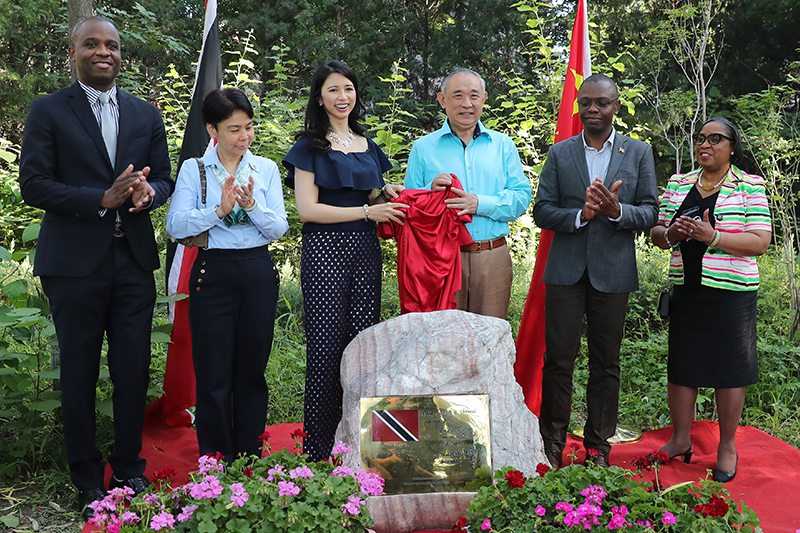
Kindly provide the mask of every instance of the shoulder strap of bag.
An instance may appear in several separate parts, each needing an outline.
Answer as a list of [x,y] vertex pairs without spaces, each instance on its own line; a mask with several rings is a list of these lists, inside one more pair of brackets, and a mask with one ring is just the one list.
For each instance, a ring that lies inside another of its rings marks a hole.
[[206,206],[206,194],[207,186],[205,166],[201,158],[197,157],[194,159],[198,165],[201,184],[201,201],[204,207]]

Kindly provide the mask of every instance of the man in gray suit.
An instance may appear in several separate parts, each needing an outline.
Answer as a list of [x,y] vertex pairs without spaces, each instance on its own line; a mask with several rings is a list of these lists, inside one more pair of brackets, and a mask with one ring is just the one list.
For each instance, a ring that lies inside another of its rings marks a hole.
[[554,231],[543,279],[546,286],[545,308],[546,324],[540,428],[547,456],[553,467],[560,467],[570,418],[574,362],[580,348],[583,316],[587,319],[588,359],[590,374],[587,386],[587,419],[584,431],[584,446],[599,453],[586,459],[606,468],[611,447],[608,440],[616,431],[620,376],[619,355],[629,292],[639,289],[633,231],[650,228],[656,223],[658,209],[657,190],[651,146],[615,132],[612,119],[620,109],[618,90],[613,80],[598,73],[587,78],[580,87],[577,100],[583,133],[551,146],[542,172],[534,208],[534,219],[538,227]]

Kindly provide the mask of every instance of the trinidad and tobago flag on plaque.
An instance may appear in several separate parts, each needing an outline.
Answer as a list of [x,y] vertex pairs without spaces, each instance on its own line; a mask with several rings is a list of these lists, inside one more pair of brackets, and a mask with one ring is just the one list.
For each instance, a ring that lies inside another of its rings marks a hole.
[[419,441],[419,411],[415,409],[413,410],[376,410],[372,410],[372,442],[415,442]]

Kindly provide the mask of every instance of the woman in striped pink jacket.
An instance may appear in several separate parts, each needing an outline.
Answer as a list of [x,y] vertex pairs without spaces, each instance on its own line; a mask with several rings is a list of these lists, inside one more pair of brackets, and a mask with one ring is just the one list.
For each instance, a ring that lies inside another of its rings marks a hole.
[[712,118],[704,124],[695,138],[696,158],[700,168],[688,173],[672,176],[662,197],[658,224],[650,232],[653,243],[672,252],[668,278],[674,283],[670,306],[668,385],[670,411],[674,430],[671,439],[660,449],[672,457],[682,456],[689,463],[693,452],[690,430],[694,416],[698,386],[715,388],[720,434],[714,480],[726,483],[735,477],[738,466],[735,435],[743,409],[746,385],[758,382],[758,364],[756,346],[756,316],[759,275],[756,257],[764,253],[769,246],[772,230],[763,178],[743,172],[731,163],[742,156],[740,135],[735,126],[725,118]]

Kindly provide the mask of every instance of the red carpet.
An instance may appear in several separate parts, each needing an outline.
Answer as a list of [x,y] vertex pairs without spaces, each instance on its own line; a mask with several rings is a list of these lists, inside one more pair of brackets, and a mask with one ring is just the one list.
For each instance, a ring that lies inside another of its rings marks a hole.
[[[759,516],[763,530],[767,533],[795,533],[800,527],[800,451],[786,443],[752,427],[740,427],[737,436],[737,446],[740,457],[738,475],[725,486],[737,501],[744,500]],[[188,473],[196,468],[198,453],[195,431],[186,427],[171,427],[163,421],[163,408],[156,402],[148,408],[143,439],[143,455],[147,460],[146,476],[170,466],[179,472],[172,480],[174,485],[185,483],[188,479]],[[691,465],[676,461],[662,468],[660,477],[665,485],[704,478],[707,470],[714,468],[718,435],[716,422],[695,422],[692,427],[694,454]],[[671,434],[671,427],[648,432],[637,442],[614,446],[610,458],[612,464],[633,470],[632,460],[635,456],[647,454],[666,442]],[[269,441],[273,451],[293,448],[294,443],[289,434],[302,424],[281,424],[267,428],[271,435]],[[577,453],[579,463],[585,458],[582,446]],[[653,473],[647,472],[644,480],[652,481]],[[416,533],[450,533],[437,530]],[[86,533],[93,530],[88,524],[82,531]],[[110,469],[106,468],[106,483],[110,478]],[[570,462],[565,453],[565,465]]]

